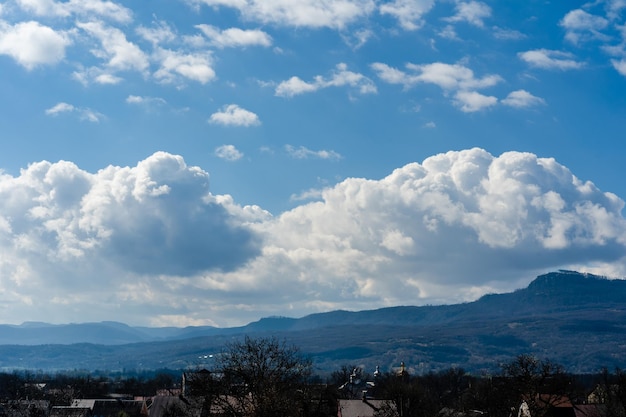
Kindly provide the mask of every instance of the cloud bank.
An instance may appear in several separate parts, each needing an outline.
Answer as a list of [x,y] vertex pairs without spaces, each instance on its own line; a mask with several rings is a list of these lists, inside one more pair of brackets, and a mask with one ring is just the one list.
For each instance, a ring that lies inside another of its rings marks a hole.
[[61,322],[112,319],[151,325],[179,324],[182,316],[190,323],[236,325],[274,314],[297,316],[332,309],[363,309],[402,304],[418,305],[470,301],[488,292],[508,291],[527,284],[536,274],[561,267],[623,277],[626,230],[622,200],[580,179],[555,160],[526,153],[508,152],[496,157],[479,148],[441,154],[398,168],[382,179],[349,178],[320,191],[318,199],[274,216],[256,206],[240,206],[228,195],[213,195],[209,190],[209,174],[202,168],[187,166],[182,157],[160,151],[131,167],[110,166],[92,174],[67,161],[33,163],[17,176],[0,175],[0,284],[1,314],[7,321],[40,320]]

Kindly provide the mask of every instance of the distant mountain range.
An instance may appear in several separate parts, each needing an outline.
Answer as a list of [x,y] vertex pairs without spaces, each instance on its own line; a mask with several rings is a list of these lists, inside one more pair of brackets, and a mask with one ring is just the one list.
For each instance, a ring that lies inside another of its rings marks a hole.
[[453,305],[416,307],[404,306],[356,312],[338,311],[309,315],[299,319],[280,317],[265,318],[242,327],[226,328],[205,327],[167,328],[134,327],[114,322],[55,325],[31,322],[20,325],[0,325],[0,369],[65,370],[179,369],[210,366],[213,355],[221,351],[228,342],[245,335],[256,337],[275,336],[300,347],[302,351],[312,357],[317,373],[325,374],[344,365],[359,366],[372,370],[378,365],[384,370],[392,369],[404,361],[410,371],[421,373],[456,367],[475,373],[492,373],[521,353],[529,353],[562,364],[571,372],[597,372],[604,368],[626,367],[626,282],[570,271],[559,271],[539,276],[526,288],[509,293],[487,295],[474,302]]

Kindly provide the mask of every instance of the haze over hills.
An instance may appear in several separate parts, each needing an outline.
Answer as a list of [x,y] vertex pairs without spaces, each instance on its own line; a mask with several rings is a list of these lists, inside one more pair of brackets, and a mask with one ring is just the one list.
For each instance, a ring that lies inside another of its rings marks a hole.
[[193,327],[181,328],[159,328],[133,327],[114,322],[55,325],[30,322],[18,326],[0,325],[0,367],[4,369],[26,368],[48,370],[75,369],[96,370],[181,368],[210,366],[211,357],[236,337],[275,336],[297,345],[312,357],[317,371],[323,374],[346,364],[357,364],[373,370],[376,365],[388,370],[404,361],[413,372],[426,372],[456,366],[472,372],[497,372],[500,364],[521,353],[529,353],[558,362],[573,372],[597,372],[602,368],[625,367],[626,361],[626,282],[570,271],[560,271],[538,276],[527,288],[504,294],[487,295],[474,302],[453,305],[416,307],[404,306],[356,312],[335,311],[310,315],[300,318],[270,317],[236,328]]

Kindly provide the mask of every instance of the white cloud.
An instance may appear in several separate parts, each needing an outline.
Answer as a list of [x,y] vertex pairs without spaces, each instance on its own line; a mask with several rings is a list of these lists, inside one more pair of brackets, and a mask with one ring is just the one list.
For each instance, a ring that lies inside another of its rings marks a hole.
[[534,67],[545,69],[552,69],[565,70],[578,69],[582,68],[584,64],[574,59],[572,54],[567,52],[544,49],[538,49],[519,53],[518,56],[530,65]]
[[157,104],[159,105],[166,104],[165,100],[159,97],[139,96],[134,95],[130,95],[125,99],[126,103],[131,104],[137,104],[141,105],[148,104]]
[[607,17],[612,20],[619,19],[621,11],[626,8],[626,0],[608,0],[605,4],[607,11]]
[[349,86],[355,88],[361,94],[372,94],[377,92],[376,86],[370,79],[359,73],[349,71],[346,64],[341,63],[336,66],[336,70],[330,76],[326,78],[320,75],[314,77],[313,82],[306,82],[295,76],[285,81],[283,81],[275,88],[275,95],[281,97],[290,97],[331,87],[340,87]]
[[341,33],[341,36],[345,43],[347,44],[355,50],[359,49],[364,45],[372,38],[376,36],[373,30],[367,29],[362,29],[347,33]]
[[152,28],[141,26],[136,29],[137,34],[138,34],[144,39],[156,46],[163,43],[167,43],[175,41],[177,39],[177,35],[174,30],[170,27],[168,23],[164,21],[155,21]]
[[477,1],[462,2],[457,3],[455,7],[456,11],[456,14],[446,20],[453,22],[461,22],[463,21],[478,27],[484,27],[484,19],[490,17],[492,12],[491,8],[485,3]]
[[611,60],[613,66],[621,75],[626,76],[626,60],[622,59],[623,60]]
[[252,112],[242,108],[235,104],[230,104],[222,107],[221,110],[211,115],[208,122],[215,124],[219,124],[227,126],[255,126],[260,124],[260,120],[256,114]]
[[104,115],[89,108],[79,108],[64,102],[60,102],[50,108],[45,110],[45,114],[52,116],[56,116],[63,113],[77,113],[82,121],[83,120],[96,123],[101,121],[104,117]]
[[98,58],[105,61],[105,66],[114,71],[134,71],[145,72],[149,67],[149,60],[146,54],[135,44],[127,40],[126,35],[119,29],[107,26],[100,22],[78,22],[77,26],[98,40],[101,48],[91,50],[92,54]]
[[525,90],[517,90],[510,93],[506,98],[502,100],[502,103],[508,106],[519,108],[531,107],[533,106],[546,104],[542,98],[534,96]]
[[107,68],[94,67],[86,68],[82,68],[82,67],[72,73],[72,78],[73,78],[82,84],[86,86],[92,83],[107,85],[114,85],[123,81],[123,79],[115,74],[115,70]]
[[[208,190],[209,174],[198,167],[187,166],[181,157],[159,152],[131,167],[110,166],[91,174],[66,161],[34,163],[15,176],[0,173],[0,267],[2,272],[4,320],[41,320],[53,316],[62,323],[73,320],[78,309],[83,321],[109,319],[149,325],[157,310],[161,321],[185,316],[196,323],[206,319],[217,325],[234,325],[274,314],[298,316],[326,309],[361,309],[403,304],[418,305],[471,300],[487,292],[510,291],[529,281],[539,273],[558,268],[576,269],[582,265],[598,265],[594,273],[625,269],[626,221],[622,216],[623,200],[579,179],[553,159],[511,151],[495,157],[480,148],[442,154],[400,167],[382,179],[349,178],[320,192],[315,200],[273,217],[256,206],[238,206],[229,195],[213,195]],[[292,148],[312,157],[319,152]]]
[[495,105],[498,101],[496,97],[483,95],[474,90],[494,86],[502,80],[499,75],[488,75],[477,79],[471,69],[459,64],[448,64],[437,62],[432,64],[418,65],[410,63],[406,65],[407,72],[389,66],[383,63],[375,63],[370,66],[377,74],[380,79],[391,84],[401,84],[406,90],[422,83],[437,85],[444,90],[456,92],[454,96],[454,102],[463,112],[474,112]]
[[401,84],[405,86],[405,88],[409,88],[416,84],[418,80],[412,77],[403,71],[396,68],[391,67],[386,64],[382,63],[373,63],[371,66],[374,71],[376,72],[378,77],[382,80],[388,83],[395,84]]
[[229,161],[235,161],[241,159],[244,155],[233,145],[223,145],[215,148],[215,155],[220,158]]
[[505,40],[519,40],[527,38],[525,34],[516,30],[497,27],[495,25],[492,29],[493,35],[496,39]]
[[371,14],[376,9],[375,0],[280,0],[276,1],[254,0],[187,0],[188,3],[195,5],[204,5],[218,7],[230,7],[238,10],[245,19],[258,22],[275,24],[287,26],[320,28],[325,27],[341,29],[354,22]]
[[110,19],[122,23],[129,23],[132,19],[132,12],[127,8],[111,1],[95,0],[72,0],[61,2],[50,0],[17,0],[17,4],[24,9],[33,13],[38,16],[59,17],[86,16],[92,18],[97,17]]
[[163,108],[168,104],[166,100],[160,97],[145,96],[129,95],[125,100],[126,103],[132,106],[138,107],[149,113],[156,112]]
[[26,69],[31,70],[40,65],[52,65],[57,63],[64,59],[66,47],[72,43],[67,33],[54,30],[37,22],[33,21],[18,23],[12,26],[0,21],[0,54],[4,54],[10,56]]
[[323,194],[323,190],[315,188],[313,188],[304,191],[298,194],[292,194],[290,197],[290,201],[294,201],[317,200],[321,199]]
[[285,148],[288,154],[292,157],[296,159],[308,159],[312,158],[316,159],[337,160],[341,159],[342,157],[340,154],[332,150],[322,150],[314,151],[307,148],[303,146],[297,148],[291,145],[286,145]]
[[432,64],[418,65],[409,63],[405,66],[410,72],[406,72],[389,66],[383,63],[375,63],[371,66],[377,74],[382,80],[392,84],[401,84],[406,88],[410,88],[421,83],[427,83],[434,84],[445,90],[449,90],[483,88],[494,86],[502,80],[498,75],[488,75],[482,78],[476,78],[471,69],[459,64],[449,64],[437,62]]
[[159,48],[154,55],[155,59],[159,62],[160,67],[154,74],[155,78],[165,83],[172,83],[178,81],[180,77],[199,82],[205,84],[215,79],[216,75],[212,65],[212,59],[210,53],[206,52],[190,53]]
[[599,32],[608,26],[609,21],[603,17],[599,16],[593,15],[581,9],[576,9],[567,13],[560,23],[560,24],[566,31],[565,38],[576,45],[580,40],[588,37],[595,38],[604,38],[604,36]]
[[[72,310],[82,304],[86,320],[95,311],[116,314],[111,299],[122,300],[135,310],[145,303],[155,303],[150,294],[156,293],[162,300],[164,311],[175,310],[168,292],[173,291],[183,298],[186,285],[177,277],[192,276],[208,271],[231,271],[259,254],[259,237],[245,224],[266,218],[267,214],[253,207],[248,208],[236,206],[229,197],[212,195],[208,190],[208,174],[196,167],[188,167],[180,157],[164,153],[157,153],[133,167],[107,167],[92,175],[67,162],[32,164],[17,177],[0,176],[0,218],[8,219],[0,244],[3,253],[10,256],[0,259],[4,288],[36,299],[43,312],[65,307],[55,304],[54,298],[72,300],[66,308]],[[146,284],[150,289],[134,299],[138,292],[124,292],[135,284],[134,290]],[[26,311],[20,311],[24,318],[30,315]],[[200,279],[193,285],[200,285]]]
[[61,102],[59,103],[58,103],[54,106],[53,107],[46,110],[45,113],[49,115],[56,115],[60,113],[69,112],[71,112],[75,110],[74,106],[67,103]]
[[421,28],[424,23],[423,16],[431,10],[435,2],[434,0],[394,0],[392,1],[381,4],[379,8],[380,13],[384,15],[388,14],[394,17],[398,20],[401,27],[406,30],[415,30]]
[[474,112],[491,107],[497,104],[498,100],[496,97],[490,96],[486,96],[477,92],[473,91],[458,91],[455,95],[454,100],[458,107],[464,112]]
[[[241,280],[263,295],[265,304],[259,307],[268,313],[284,311],[282,297],[289,293],[289,304],[299,306],[291,314],[298,315],[317,310],[319,306],[311,301],[311,294],[328,309],[338,308],[359,309],[385,305],[419,304],[466,301],[492,291],[512,290],[522,282],[529,282],[537,272],[593,261],[618,262],[623,253],[626,223],[621,213],[624,203],[612,194],[599,192],[592,184],[580,181],[565,168],[551,159],[538,158],[531,154],[513,152],[494,157],[479,148],[433,156],[422,163],[407,164],[381,180],[351,178],[323,191],[322,200],[299,206],[262,225],[267,237],[264,254],[240,271],[216,277],[212,285],[225,285],[235,290],[234,281]],[[279,288],[283,291],[273,294],[264,288]]]
[[276,88],[275,93],[277,96],[284,97],[293,97],[293,96],[317,91],[320,87],[314,83],[308,83],[300,79],[299,77],[294,76],[289,79],[280,83]]
[[272,44],[272,38],[266,32],[257,29],[253,30],[245,30],[238,28],[230,28],[225,30],[221,30],[211,25],[202,24],[195,26],[209,39],[211,44],[219,48],[234,47],[240,47],[257,46],[270,47]]
[[454,40],[459,40],[459,39],[454,26],[452,25],[446,25],[446,26],[437,32],[438,36],[445,39]]

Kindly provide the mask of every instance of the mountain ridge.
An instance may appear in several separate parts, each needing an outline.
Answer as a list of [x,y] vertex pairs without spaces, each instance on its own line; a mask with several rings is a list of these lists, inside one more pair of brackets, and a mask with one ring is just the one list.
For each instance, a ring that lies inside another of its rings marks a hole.
[[[27,323],[22,326],[0,325],[0,368],[25,367],[37,369],[132,369],[183,368],[208,365],[202,359],[218,352],[234,339],[245,336],[278,337],[296,345],[313,358],[317,370],[323,374],[348,362],[370,367],[381,365],[381,369],[405,361],[414,372],[425,372],[455,366],[477,372],[492,372],[498,364],[523,352],[549,358],[579,372],[591,372],[626,364],[626,290],[626,281],[569,271],[558,271],[540,275],[525,288],[502,294],[488,294],[472,302],[451,305],[429,306],[399,306],[353,312],[341,310],[312,314],[301,318],[267,317],[240,327],[220,328],[207,326],[178,328],[172,327],[160,328],[132,327],[122,323],[112,322],[53,325]],[[26,341],[38,340],[38,344],[19,344],[16,335],[20,331],[26,332]],[[56,343],[64,337],[74,342],[63,344]],[[73,335],[71,330],[80,329],[81,336]]]

